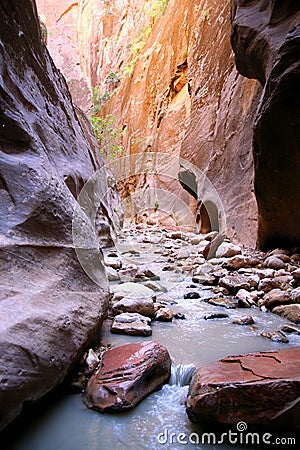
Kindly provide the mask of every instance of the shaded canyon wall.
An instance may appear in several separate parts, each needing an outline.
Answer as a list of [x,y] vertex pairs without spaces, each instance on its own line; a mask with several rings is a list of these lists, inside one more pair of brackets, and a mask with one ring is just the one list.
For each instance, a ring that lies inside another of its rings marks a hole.
[[[77,196],[83,185],[101,164],[95,140],[91,133],[90,124],[81,112],[74,108],[65,80],[56,68],[43,43],[34,2],[30,0],[3,0],[0,4],[0,187],[1,216],[0,221],[0,256],[1,278],[0,326],[0,430],[20,412],[24,403],[36,400],[65,378],[84,349],[97,337],[108,303],[108,286],[99,249],[95,251],[94,257],[98,262],[99,285],[94,284],[81,268],[76,256],[72,236],[72,218]],[[114,194],[103,206],[108,220],[113,221],[113,207],[119,207]],[[82,214],[83,223],[87,218]]]
[[300,244],[299,220],[300,216],[299,206],[300,200],[299,180],[300,122],[300,97],[299,93],[300,73],[300,3],[292,0],[267,2],[261,0],[243,1],[233,0],[232,5],[232,44],[236,57],[236,62],[239,72],[246,77],[258,79],[263,87],[263,92],[255,120],[253,145],[255,166],[255,190],[259,212],[258,235],[258,245],[265,249],[280,246],[284,247]]

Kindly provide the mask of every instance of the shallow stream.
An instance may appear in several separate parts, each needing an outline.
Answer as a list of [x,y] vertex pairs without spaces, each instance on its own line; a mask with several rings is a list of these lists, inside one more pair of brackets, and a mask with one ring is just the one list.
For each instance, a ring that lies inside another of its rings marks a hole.
[[[184,403],[189,386],[182,386],[189,377],[191,363],[197,366],[212,362],[228,355],[259,351],[274,350],[300,344],[300,336],[290,334],[288,344],[274,342],[260,336],[260,332],[278,329],[287,321],[274,314],[263,312],[258,308],[244,309],[226,309],[208,304],[203,298],[211,295],[211,289],[200,289],[199,285],[191,288],[191,279],[179,270],[162,271],[162,260],[156,262],[155,255],[149,264],[161,278],[159,282],[168,289],[168,295],[177,303],[172,306],[173,311],[182,313],[186,316],[185,320],[175,319],[171,322],[152,322],[153,335],[146,338],[111,334],[109,330],[110,322],[105,320],[102,330],[101,343],[116,346],[131,342],[136,342],[148,339],[156,341],[167,347],[173,361],[173,372],[170,383],[146,398],[132,411],[120,414],[103,414],[87,409],[82,402],[80,394],[65,395],[41,413],[18,438],[10,450],[134,450],[143,449],[147,450],[170,449],[202,449],[231,448],[226,438],[222,445],[217,443],[221,437],[221,432],[215,431],[216,444],[203,434],[206,430],[191,423],[186,415]],[[244,326],[232,324],[233,319],[249,313],[253,316],[256,325]],[[226,312],[229,317],[224,319],[206,320],[202,316],[212,312]],[[202,296],[198,299],[183,299],[183,293],[197,291]],[[241,449],[247,448],[238,443],[234,448]],[[180,437],[180,433],[185,433],[186,437]]]

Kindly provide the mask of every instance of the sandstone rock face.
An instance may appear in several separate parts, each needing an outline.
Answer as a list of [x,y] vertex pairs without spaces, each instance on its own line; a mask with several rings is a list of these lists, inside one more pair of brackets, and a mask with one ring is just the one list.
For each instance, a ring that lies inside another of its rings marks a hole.
[[187,400],[187,412],[191,420],[195,422],[212,421],[227,424],[235,424],[241,421],[251,424],[270,426],[283,426],[299,428],[299,403],[300,381],[299,371],[300,347],[295,347],[285,350],[248,354],[228,357],[197,370],[192,379]]
[[83,397],[84,403],[90,408],[95,409],[101,412],[111,412],[122,411],[133,408],[137,404],[145,397],[152,392],[160,388],[170,378],[171,370],[171,360],[166,348],[152,341],[124,345],[107,351],[104,355],[98,370],[88,383],[86,391]]
[[[252,129],[255,113],[262,90],[256,81],[243,79],[237,72],[234,66],[234,60],[230,44],[230,27],[228,21],[230,14],[228,3],[216,0],[199,3],[199,13],[193,25],[194,33],[190,46],[192,50],[188,58],[188,67],[189,89],[191,100],[191,111],[188,129],[182,142],[180,154],[182,158],[191,162],[208,176],[218,193],[226,214],[226,233],[233,241],[254,245],[256,237],[257,212],[253,188],[253,160],[251,148],[252,138]],[[205,232],[207,227],[218,227],[219,207],[211,195],[207,192],[204,205],[200,202],[204,200],[199,197],[198,214],[201,229]],[[201,179],[196,179],[198,193],[201,189]]]
[[[79,112],[77,117],[64,79],[53,63],[42,41],[34,1],[2,0],[0,7],[1,26],[0,31],[1,72],[0,77],[0,157],[1,161],[0,184],[0,203],[1,207],[0,230],[1,277],[0,336],[1,359],[0,368],[0,429],[13,419],[21,409],[24,402],[39,398],[63,379],[83,350],[95,337],[107,308],[107,283],[99,251],[93,255],[98,261],[99,286],[93,283],[84,272],[76,258],[72,237],[72,222],[75,199],[84,183],[101,164],[96,152],[96,146],[84,117]],[[112,217],[110,207],[104,204],[108,218]]]
[[[63,60],[67,69],[72,66],[71,85],[74,76],[77,85],[84,77],[97,94],[96,106],[101,116],[115,114],[122,129],[123,144],[127,154],[161,152],[181,157],[184,161],[177,161],[168,177],[162,171],[151,175],[146,171],[147,159],[140,165],[134,163],[139,176],[133,175],[122,181],[122,195],[127,198],[126,213],[128,218],[137,222],[175,224],[178,219],[163,211],[153,214],[155,195],[144,197],[145,191],[160,189],[164,192],[170,192],[187,205],[191,212],[187,222],[192,228],[199,228],[204,232],[221,228],[220,213],[223,208],[226,216],[226,234],[235,241],[255,245],[257,238],[257,208],[253,184],[254,172],[252,151],[254,130],[255,189],[259,211],[258,244],[264,248],[298,243],[298,210],[294,206],[298,199],[292,194],[297,186],[299,136],[297,120],[297,91],[299,72],[297,53],[297,41],[299,34],[299,5],[291,0],[269,4],[261,0],[246,2],[231,0],[232,40],[238,71],[249,79],[244,78],[236,71],[230,43],[230,3],[219,0],[200,0],[192,3],[187,0],[175,0],[162,7],[167,2],[147,1],[101,2],[97,0],[88,0],[76,2],[52,0],[48,1],[38,0],[40,11],[50,18],[49,27],[56,31],[49,38],[49,47],[58,61]],[[210,179],[219,194],[218,202],[211,192],[203,192],[202,177],[184,162],[191,162]],[[169,194],[167,203],[182,217],[182,202],[179,206]],[[178,172],[183,185],[192,196],[184,191],[178,181]],[[66,61],[72,54],[72,64]],[[74,31],[77,20],[77,38]],[[142,190],[143,195],[133,195]]]
[[286,247],[292,244],[299,244],[300,239],[299,224],[299,209],[294,206],[299,203],[298,183],[299,163],[298,153],[299,149],[299,99],[296,93],[300,81],[299,58],[300,14],[299,3],[292,0],[269,2],[259,0],[248,2],[232,0],[232,43],[239,72],[246,77],[258,79],[264,88],[256,118],[254,132],[255,190],[259,212],[258,243],[263,249],[277,246]]
[[[256,237],[257,211],[253,189],[253,167],[251,147],[253,122],[262,88],[257,81],[243,79],[236,71],[230,43],[230,11],[228,2],[217,0],[191,2],[187,0],[175,0],[167,2],[147,1],[101,2],[97,0],[87,0],[76,3],[38,0],[40,10],[52,21],[54,16],[58,21],[53,29],[60,49],[53,49],[54,37],[49,40],[49,47],[55,56],[60,51],[59,58],[67,59],[75,51],[67,44],[63,53],[61,30],[74,29],[70,22],[72,14],[77,16],[78,52],[80,56],[80,69],[97,95],[97,108],[101,117],[111,113],[118,118],[118,125],[123,129],[122,140],[127,154],[162,152],[191,162],[209,177],[218,192],[227,217],[227,233],[231,238],[254,245]],[[170,175],[166,176],[162,167],[152,175],[147,170],[147,155],[140,165],[133,161],[139,176],[131,176],[122,181],[122,195],[127,198],[126,213],[130,220],[176,225],[182,220],[193,229],[201,228],[203,232],[221,228],[218,217],[220,207],[208,194],[204,200],[201,193],[201,176],[189,170],[178,160],[170,162],[168,169]],[[157,188],[167,194],[168,212],[160,204],[158,213],[153,215],[155,195],[144,197],[146,191],[153,193]],[[183,173],[184,190],[178,180],[178,172]],[[184,203],[190,211],[189,215],[182,212]],[[76,45],[72,33],[70,43]],[[170,213],[171,209],[177,212],[173,217]],[[142,191],[142,196],[133,194]],[[185,182],[188,177],[188,187]]]
[[84,111],[87,113],[92,109],[92,95],[90,81],[86,74],[85,67],[80,56],[78,39],[79,3],[71,0],[36,0],[39,16],[47,30],[47,46],[57,68],[61,70],[66,80],[72,96],[73,102]]

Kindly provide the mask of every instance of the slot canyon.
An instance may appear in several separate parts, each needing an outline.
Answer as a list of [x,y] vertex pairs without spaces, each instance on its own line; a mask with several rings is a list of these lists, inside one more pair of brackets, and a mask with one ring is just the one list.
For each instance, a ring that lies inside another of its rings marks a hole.
[[[233,445],[243,450],[250,444],[296,444],[300,427],[300,165],[299,100],[300,62],[300,6],[298,0],[0,0],[0,255],[1,273],[0,334],[0,431],[6,450],[107,449],[213,448]],[[235,442],[230,441],[233,432],[238,436]]]

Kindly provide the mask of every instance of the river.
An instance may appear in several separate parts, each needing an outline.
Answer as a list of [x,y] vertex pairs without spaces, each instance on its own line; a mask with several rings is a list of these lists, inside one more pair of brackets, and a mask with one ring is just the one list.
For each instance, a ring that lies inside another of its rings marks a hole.
[[[143,449],[148,450],[171,449],[179,450],[183,448],[198,449],[232,448],[226,438],[220,445],[221,432],[216,429],[214,435],[204,435],[207,430],[190,422],[186,414],[184,404],[188,389],[187,382],[192,364],[198,366],[212,362],[228,355],[259,351],[274,350],[300,344],[300,337],[295,334],[289,335],[289,343],[277,343],[260,336],[260,332],[280,329],[286,320],[269,312],[262,312],[259,308],[243,309],[227,309],[209,304],[202,299],[211,295],[211,288],[191,287],[192,279],[178,268],[175,260],[171,271],[162,271],[163,264],[160,256],[149,256],[149,249],[145,249],[149,258],[149,264],[160,277],[160,283],[168,289],[168,294],[176,304],[172,304],[173,311],[182,313],[186,316],[185,320],[175,319],[171,322],[152,322],[152,336],[145,338],[110,334],[110,321],[105,321],[102,328],[101,344],[117,346],[122,344],[150,339],[160,343],[167,347],[172,358],[173,364],[171,381],[160,390],[150,395],[131,411],[120,414],[103,414],[87,409],[81,399],[81,394],[64,394],[50,404],[39,410],[39,414],[21,432],[17,431],[9,450],[134,450]],[[246,313],[254,318],[256,324],[244,326],[233,324],[232,320]],[[206,320],[202,316],[212,312],[226,312],[229,318]],[[199,299],[184,299],[183,294],[192,290],[201,294]],[[235,448],[242,450],[247,447],[238,442]],[[232,431],[236,431],[236,427],[232,427]]]

